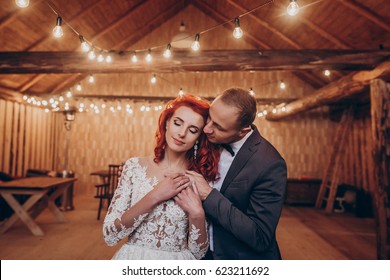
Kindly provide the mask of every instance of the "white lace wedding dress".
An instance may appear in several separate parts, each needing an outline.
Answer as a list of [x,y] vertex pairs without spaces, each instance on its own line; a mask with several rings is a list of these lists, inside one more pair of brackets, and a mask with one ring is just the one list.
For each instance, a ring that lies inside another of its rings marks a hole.
[[192,227],[190,233],[187,215],[172,199],[159,204],[151,213],[142,215],[135,219],[133,226],[127,229],[122,223],[119,230],[114,223],[116,220],[120,222],[123,213],[148,193],[158,182],[157,177],[147,178],[147,167],[141,165],[138,158],[130,158],[124,166],[121,177],[103,224],[103,235],[106,242],[109,246],[113,246],[124,238],[128,237],[128,241],[114,254],[113,259],[162,259],[166,260],[173,259],[200,259],[205,255],[208,246],[208,242],[202,243],[198,243],[199,235],[199,229]]

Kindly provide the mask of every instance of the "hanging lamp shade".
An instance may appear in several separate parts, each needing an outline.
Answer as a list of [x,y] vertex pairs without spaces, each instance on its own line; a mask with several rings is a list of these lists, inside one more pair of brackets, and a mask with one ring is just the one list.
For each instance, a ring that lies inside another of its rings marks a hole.
[[179,28],[179,33],[178,33],[173,37],[171,42],[171,46],[175,48],[190,48],[193,41],[193,36],[186,32],[185,31],[186,28],[184,22],[181,22],[181,24]]

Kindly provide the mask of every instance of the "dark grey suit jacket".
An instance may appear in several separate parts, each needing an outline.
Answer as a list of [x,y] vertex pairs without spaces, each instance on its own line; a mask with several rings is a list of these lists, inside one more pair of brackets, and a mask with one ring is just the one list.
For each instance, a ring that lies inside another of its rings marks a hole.
[[285,161],[273,146],[259,134],[257,128],[253,126],[254,131],[238,152],[225,178],[220,191],[213,189],[203,203],[206,214],[213,224],[214,254],[214,259],[281,259],[275,233],[282,208],[287,180],[287,170]]

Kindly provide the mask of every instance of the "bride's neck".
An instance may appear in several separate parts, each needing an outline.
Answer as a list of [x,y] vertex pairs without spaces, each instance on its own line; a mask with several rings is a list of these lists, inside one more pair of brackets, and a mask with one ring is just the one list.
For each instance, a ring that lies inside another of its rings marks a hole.
[[187,161],[185,157],[185,153],[177,153],[167,150],[166,149],[164,158],[162,162],[163,167],[168,169],[171,171],[185,171],[187,168]]

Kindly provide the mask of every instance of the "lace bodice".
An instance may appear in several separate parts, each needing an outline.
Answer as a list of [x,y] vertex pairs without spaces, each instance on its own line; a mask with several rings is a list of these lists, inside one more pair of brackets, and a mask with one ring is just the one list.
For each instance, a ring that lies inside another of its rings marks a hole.
[[[113,246],[124,238],[128,237],[128,243],[149,248],[161,250],[178,252],[184,249],[189,249],[195,257],[199,259],[203,257],[206,253],[208,244],[202,243],[198,244],[199,230],[193,224],[189,232],[188,218],[185,212],[171,199],[160,204],[150,213],[143,214],[135,219],[132,227],[126,228],[121,222],[121,218],[125,211],[140,200],[157,185],[158,181],[156,177],[150,178],[147,177],[147,167],[140,165],[138,158],[130,158],[124,166],[121,177],[104,221],[103,228],[103,235],[105,240],[108,245]],[[115,223],[119,221],[121,227],[119,231]]]

